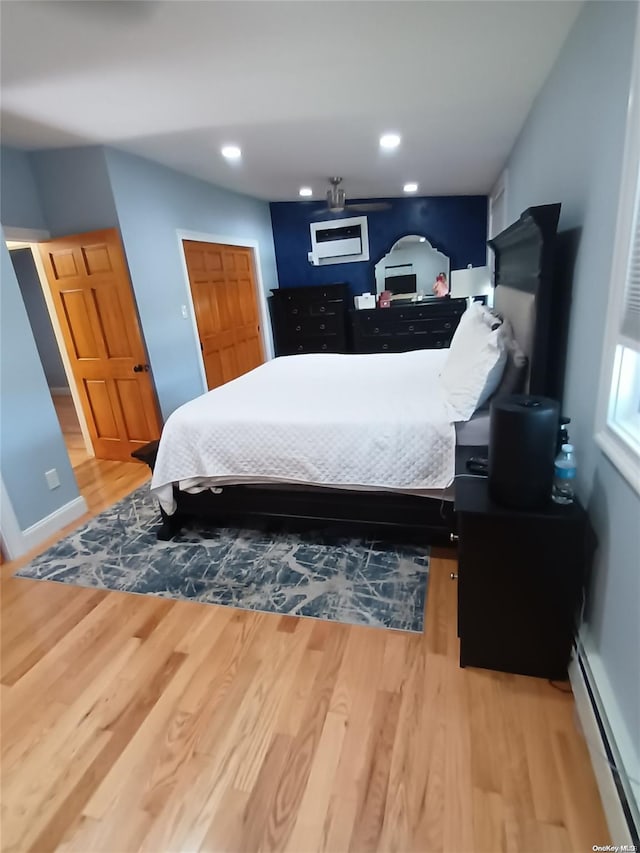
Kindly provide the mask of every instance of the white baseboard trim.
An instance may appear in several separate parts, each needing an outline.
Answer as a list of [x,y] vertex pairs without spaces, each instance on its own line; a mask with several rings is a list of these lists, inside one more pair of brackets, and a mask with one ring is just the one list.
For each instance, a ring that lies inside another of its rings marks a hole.
[[[632,845],[633,841],[630,827],[623,806],[612,768],[606,756],[611,753],[611,744],[605,743],[597,715],[606,720],[603,708],[598,707],[598,696],[591,683],[587,684],[587,678],[576,653],[569,667],[569,676],[575,700],[578,717],[589,752],[611,838],[610,842],[614,845]],[[583,659],[582,664],[588,673],[588,666]],[[606,844],[607,840],[598,843]]]
[[40,544],[61,529],[79,518],[88,511],[85,499],[80,496],[59,508],[49,515],[22,531],[23,544],[22,553],[25,553]]
[[58,395],[71,396],[71,389],[67,386],[60,387],[50,387],[49,390],[52,395]]

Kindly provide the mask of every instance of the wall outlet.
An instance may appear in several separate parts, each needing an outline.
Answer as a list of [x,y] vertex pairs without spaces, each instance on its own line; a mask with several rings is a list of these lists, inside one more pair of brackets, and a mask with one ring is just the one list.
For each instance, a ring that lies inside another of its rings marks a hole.
[[45,478],[50,491],[60,486],[60,479],[58,473],[56,469],[51,469],[45,472]]
[[184,319],[188,319],[188,311],[187,306],[183,304],[181,307],[181,312],[182,316]]

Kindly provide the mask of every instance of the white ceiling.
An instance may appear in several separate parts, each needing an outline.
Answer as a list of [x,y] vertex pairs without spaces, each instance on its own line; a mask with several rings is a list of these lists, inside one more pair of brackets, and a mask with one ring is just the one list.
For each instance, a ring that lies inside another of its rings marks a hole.
[[[486,193],[499,174],[535,97],[550,70],[581,4],[564,0],[552,2],[462,0],[458,2],[341,0],[313,2],[192,2],[188,0],[131,2],[3,0],[0,7],[2,30],[2,141],[29,150],[83,144],[108,144],[134,152],[222,186],[270,200],[297,199],[300,185],[311,185],[317,198],[324,195],[328,175],[342,175],[350,198],[398,196],[405,181],[418,181],[420,195]],[[401,133],[403,143],[395,153],[382,155],[377,144],[380,133],[391,130]],[[232,166],[219,155],[220,145],[231,142],[242,146],[242,162]]]

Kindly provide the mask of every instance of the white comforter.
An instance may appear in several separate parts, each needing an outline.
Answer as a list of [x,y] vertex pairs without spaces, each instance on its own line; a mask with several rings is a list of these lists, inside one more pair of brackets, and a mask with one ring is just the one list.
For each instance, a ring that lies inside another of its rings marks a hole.
[[163,430],[151,488],[167,513],[175,512],[172,483],[190,490],[233,483],[282,482],[328,486],[407,490],[445,489],[454,477],[455,431],[437,380],[446,351],[424,350],[406,353],[366,355],[311,354],[278,358],[180,407],[169,418]]

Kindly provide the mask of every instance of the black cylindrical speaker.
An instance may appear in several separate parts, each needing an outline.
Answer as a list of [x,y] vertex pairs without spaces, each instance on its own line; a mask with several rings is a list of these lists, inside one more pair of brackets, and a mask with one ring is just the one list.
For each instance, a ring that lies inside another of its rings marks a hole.
[[500,397],[492,402],[490,409],[490,432],[488,454],[488,482],[490,497],[497,503],[514,508],[531,509],[545,506],[550,499],[554,473],[554,463],[559,424],[559,406],[556,401],[544,397],[520,394]]

